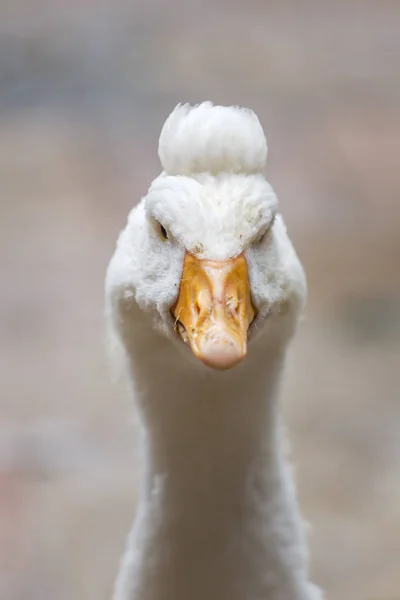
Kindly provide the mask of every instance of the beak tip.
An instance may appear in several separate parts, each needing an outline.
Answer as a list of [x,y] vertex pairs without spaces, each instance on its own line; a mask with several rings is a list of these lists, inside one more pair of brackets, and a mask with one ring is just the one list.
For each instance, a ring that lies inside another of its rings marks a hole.
[[204,345],[197,353],[197,357],[207,366],[217,370],[226,370],[235,366],[244,359],[247,353],[247,350],[235,344],[229,344],[225,343],[221,344]]

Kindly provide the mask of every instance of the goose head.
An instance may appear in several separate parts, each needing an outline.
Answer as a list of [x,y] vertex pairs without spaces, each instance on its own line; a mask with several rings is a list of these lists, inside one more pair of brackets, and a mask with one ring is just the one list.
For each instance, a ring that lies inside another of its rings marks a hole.
[[263,175],[267,154],[267,143],[261,126],[253,111],[204,103],[197,106],[178,105],[167,120],[161,132],[159,150],[163,171],[152,183],[147,194],[131,212],[108,269],[106,284],[107,305],[113,322],[129,353],[134,351],[135,343],[144,347],[146,338],[161,344],[166,341],[180,348],[188,359],[221,371],[230,368],[246,358],[252,348],[284,346],[292,334],[306,295],[306,284],[304,272],[287,234],[274,191]]

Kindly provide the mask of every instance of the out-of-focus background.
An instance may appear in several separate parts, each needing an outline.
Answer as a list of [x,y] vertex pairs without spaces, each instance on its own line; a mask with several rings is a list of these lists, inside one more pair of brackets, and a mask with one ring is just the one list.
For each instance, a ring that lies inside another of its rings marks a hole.
[[250,106],[257,112],[266,130],[270,148],[268,176],[280,197],[282,211],[309,276],[310,303],[292,351],[283,400],[290,428],[303,509],[311,524],[312,574],[332,600],[386,600],[400,597],[400,234],[400,75],[400,4],[389,0],[274,0],[168,0],[69,0],[0,0],[0,600],[108,600],[134,510],[139,466],[130,402],[122,388],[112,383],[103,345],[103,282],[105,269],[128,212],[160,170],[156,151],[160,128],[177,101],[203,101]]

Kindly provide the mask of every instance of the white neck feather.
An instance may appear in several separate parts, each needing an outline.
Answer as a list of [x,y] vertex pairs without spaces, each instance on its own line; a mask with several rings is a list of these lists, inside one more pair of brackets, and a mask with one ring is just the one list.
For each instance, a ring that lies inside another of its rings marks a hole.
[[320,598],[319,591],[307,581],[307,553],[291,475],[284,459],[284,438],[276,402],[276,396],[283,359],[282,355],[260,356],[259,351],[232,371],[217,373],[185,363],[166,339],[159,350],[150,354],[142,346],[132,367],[143,426],[144,471],[138,512],[115,591],[115,600],[312,600]]

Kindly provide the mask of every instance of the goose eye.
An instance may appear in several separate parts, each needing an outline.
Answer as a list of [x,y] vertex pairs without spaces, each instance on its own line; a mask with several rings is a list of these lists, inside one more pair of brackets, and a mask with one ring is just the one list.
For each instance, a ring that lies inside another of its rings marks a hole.
[[164,242],[165,241],[168,239],[168,234],[164,226],[160,224],[160,236]]

